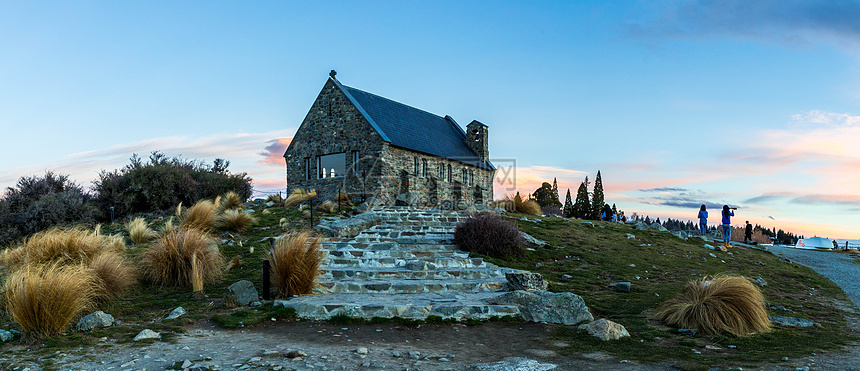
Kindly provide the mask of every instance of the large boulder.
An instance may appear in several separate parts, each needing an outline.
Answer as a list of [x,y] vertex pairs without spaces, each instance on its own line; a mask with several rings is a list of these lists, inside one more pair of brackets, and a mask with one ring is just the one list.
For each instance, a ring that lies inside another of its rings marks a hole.
[[638,230],[647,230],[649,229],[649,225],[641,221],[637,221],[635,224],[635,228]]
[[547,283],[543,278],[541,274],[528,272],[505,273],[509,289],[513,291],[522,290],[526,291],[545,290],[547,287]]
[[76,326],[77,329],[81,331],[88,331],[95,328],[102,328],[111,326],[114,322],[114,317],[102,311],[97,311],[88,315],[87,315],[80,319]]
[[547,245],[547,241],[540,240],[526,233],[521,231],[520,234],[520,238],[526,242],[526,243],[540,247],[543,247]]
[[605,319],[600,319],[589,323],[578,326],[578,329],[583,329],[587,331],[589,335],[594,336],[604,341],[617,340],[623,337],[629,337],[630,335],[628,331],[622,325]]
[[252,282],[245,280],[241,280],[229,286],[227,296],[225,299],[226,302],[242,306],[246,306],[253,302],[258,301],[259,299],[258,293]]
[[535,322],[542,322],[572,325],[592,321],[593,317],[581,297],[575,294],[567,292],[563,293],[553,293],[546,291],[512,291],[496,297],[485,299],[487,303],[495,305],[518,305],[524,320]]
[[133,341],[137,341],[149,339],[161,339],[161,337],[160,333],[158,333],[150,329],[144,329],[137,335],[133,338]]
[[343,219],[329,218],[325,218],[314,228],[329,237],[344,237],[349,238],[354,237],[364,230],[371,227],[382,223],[382,217],[377,213],[370,211],[348,218]]
[[660,231],[668,231],[668,229],[667,229],[660,224],[660,223],[655,222],[650,225],[651,230],[652,229],[654,229]]

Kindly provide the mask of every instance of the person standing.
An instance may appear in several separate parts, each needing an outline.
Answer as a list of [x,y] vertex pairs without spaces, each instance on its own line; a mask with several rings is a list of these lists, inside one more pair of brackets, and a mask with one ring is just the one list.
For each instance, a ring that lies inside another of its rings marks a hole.
[[707,223],[708,213],[706,209],[706,205],[702,204],[698,215],[700,227],[700,230],[702,234],[703,235],[707,234]]
[[736,210],[736,208],[730,208],[726,205],[724,205],[722,211],[722,224],[724,244],[725,247],[731,247],[730,241],[731,235],[731,217],[735,215],[732,210]]
[[745,232],[745,242],[749,244],[752,243],[752,232],[753,228],[749,221],[746,221]]

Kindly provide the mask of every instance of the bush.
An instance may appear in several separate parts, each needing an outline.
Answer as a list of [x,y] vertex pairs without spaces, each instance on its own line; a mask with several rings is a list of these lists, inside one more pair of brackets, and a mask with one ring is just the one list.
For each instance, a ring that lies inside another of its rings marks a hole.
[[245,212],[238,210],[226,210],[220,215],[218,217],[216,221],[216,227],[221,230],[233,232],[242,232],[252,225],[257,222],[257,218]]
[[269,259],[271,263],[271,279],[283,297],[295,295],[311,294],[318,275],[322,257],[320,250],[320,239],[311,237],[308,232],[300,232],[279,239],[275,244],[274,248],[269,252]]
[[99,218],[99,212],[90,195],[84,192],[82,188],[68,179],[67,175],[57,175],[51,172],[47,172],[43,177],[21,177],[14,188],[8,188],[5,196],[0,199],[0,245],[7,245],[20,238],[55,226],[66,226],[82,223],[93,223]]
[[180,225],[184,229],[194,228],[207,231],[213,228],[216,222],[218,215],[218,209],[212,201],[206,200],[201,200],[196,203],[190,208],[186,210]]
[[495,214],[485,213],[473,216],[459,223],[455,229],[454,242],[463,250],[499,258],[522,255],[525,251],[520,242],[520,232],[516,224]]
[[155,238],[157,235],[149,226],[145,219],[141,217],[138,217],[126,223],[125,226],[131,240],[135,244],[144,244]]
[[131,266],[121,254],[112,251],[101,253],[92,260],[89,266],[98,283],[95,292],[98,297],[107,299],[115,297],[136,283],[137,279],[137,272],[135,268]]
[[14,270],[26,265],[40,265],[49,264],[72,265],[82,264],[87,265],[100,254],[107,252],[115,252],[119,253],[124,251],[125,246],[121,239],[102,235],[97,231],[89,231],[81,227],[67,228],[56,227],[45,231],[37,233],[27,238],[17,247],[4,250],[0,256],[0,265],[10,270]]
[[680,295],[661,304],[654,316],[655,319],[662,321],[669,325],[681,328],[696,329],[706,335],[717,335],[726,333],[738,336],[745,336],[760,332],[769,331],[770,323],[764,303],[764,297],[755,285],[743,277],[731,276],[719,276],[709,281],[693,281],[687,284]]
[[6,279],[3,289],[3,299],[7,312],[22,328],[24,332],[32,336],[55,336],[61,334],[78,315],[91,307],[96,285],[92,282],[92,276],[86,273],[82,266],[63,266],[55,265],[36,265],[26,266],[12,272]]
[[141,254],[141,264],[142,276],[149,282],[157,285],[168,286],[184,286],[192,284],[195,275],[201,278],[203,282],[213,282],[220,278],[223,272],[223,257],[209,234],[197,229],[180,229],[163,235],[151,246]]
[[180,203],[191,204],[203,199],[213,199],[217,196],[232,191],[242,199],[250,197],[252,189],[250,180],[245,173],[232,174],[226,170],[230,162],[217,158],[211,166],[198,161],[186,160],[178,157],[170,158],[159,152],[152,152],[148,163],[144,163],[135,154],[123,169],[110,172],[103,171],[94,183],[94,189],[97,195],[96,200],[103,209],[114,205],[117,218],[121,218],[133,214],[147,212],[156,212],[171,209]]

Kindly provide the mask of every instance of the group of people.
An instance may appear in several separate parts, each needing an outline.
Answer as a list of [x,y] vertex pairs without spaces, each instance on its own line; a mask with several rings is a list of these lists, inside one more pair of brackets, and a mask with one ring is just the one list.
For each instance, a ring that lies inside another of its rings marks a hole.
[[613,212],[612,208],[607,204],[605,204],[602,211],[600,219],[601,220],[605,221],[618,222],[622,223],[627,222],[627,218],[623,211]]
[[[723,205],[721,214],[722,216],[721,222],[722,232],[725,247],[731,247],[731,219],[734,215],[733,211],[738,209],[734,207],[730,207],[727,205]],[[698,215],[701,232],[703,235],[707,233],[707,225],[708,213],[706,205],[701,205]],[[752,238],[752,225],[746,220],[745,235],[745,241],[751,242]]]

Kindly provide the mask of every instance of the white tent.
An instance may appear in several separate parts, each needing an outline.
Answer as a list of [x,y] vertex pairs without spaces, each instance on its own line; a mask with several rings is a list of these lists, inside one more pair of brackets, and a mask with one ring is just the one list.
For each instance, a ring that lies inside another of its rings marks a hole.
[[798,240],[798,241],[795,247],[803,249],[833,249],[833,242],[827,238],[817,237],[811,237]]

